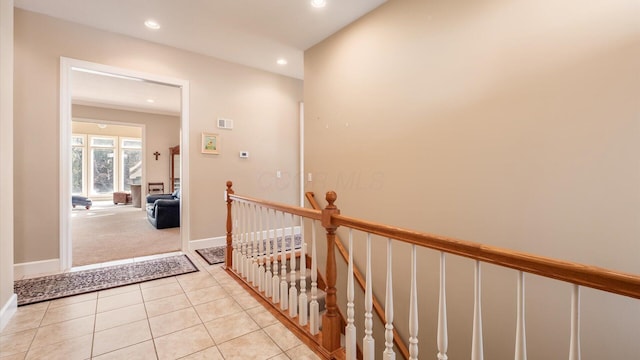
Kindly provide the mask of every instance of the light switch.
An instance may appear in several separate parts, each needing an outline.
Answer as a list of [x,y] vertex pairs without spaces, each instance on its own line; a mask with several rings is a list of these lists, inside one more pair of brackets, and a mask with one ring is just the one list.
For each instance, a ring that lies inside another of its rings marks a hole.
[[277,178],[281,178],[281,171],[279,170],[276,171],[276,176]]

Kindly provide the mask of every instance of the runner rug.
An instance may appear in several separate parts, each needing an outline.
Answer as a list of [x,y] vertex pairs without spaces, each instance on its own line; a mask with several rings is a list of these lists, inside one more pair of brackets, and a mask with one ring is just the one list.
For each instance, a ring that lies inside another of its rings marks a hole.
[[[222,245],[224,246],[220,246],[198,249],[195,251],[210,265],[221,263],[225,262],[226,245]],[[294,245],[295,249],[300,249],[302,242],[302,238],[300,234],[296,234],[294,238]],[[285,238],[285,250],[287,251],[291,249],[291,236],[288,234]],[[276,242],[277,246],[277,249],[279,252],[282,245],[282,238],[278,237]],[[273,249],[273,239],[270,239],[270,249]],[[266,247],[266,244],[262,245]]]
[[177,255],[163,258],[149,260],[94,269],[59,274],[15,281],[14,290],[17,295],[18,306],[36,303],[74,295],[127,285],[173,276],[199,271],[186,255]]

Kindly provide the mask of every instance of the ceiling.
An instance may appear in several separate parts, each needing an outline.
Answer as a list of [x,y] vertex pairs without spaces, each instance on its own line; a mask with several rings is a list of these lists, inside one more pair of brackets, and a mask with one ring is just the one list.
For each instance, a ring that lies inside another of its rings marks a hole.
[[176,116],[180,116],[181,98],[181,91],[179,87],[147,81],[91,71],[76,68],[72,68],[70,78],[71,82],[71,98],[73,104],[93,106]]
[[[308,0],[60,0],[14,0],[16,7],[96,28],[182,49],[295,78],[303,79],[304,51],[388,0],[328,0],[324,8],[313,8]],[[78,104],[171,115],[180,115],[180,90],[174,87],[148,82],[72,70],[71,79],[71,92],[73,104]],[[148,18],[156,21],[162,26],[157,30],[150,30],[143,24]],[[287,65],[279,65],[275,62],[282,57],[288,61]]]
[[[108,31],[126,35],[206,55],[303,80],[303,55],[304,51],[385,2],[387,0],[328,0],[324,8],[313,8],[307,0],[134,0],[15,0],[16,7]],[[157,30],[150,30],[143,25],[146,19],[155,19],[162,27]],[[279,66],[276,62],[280,58],[286,59],[288,64]]]

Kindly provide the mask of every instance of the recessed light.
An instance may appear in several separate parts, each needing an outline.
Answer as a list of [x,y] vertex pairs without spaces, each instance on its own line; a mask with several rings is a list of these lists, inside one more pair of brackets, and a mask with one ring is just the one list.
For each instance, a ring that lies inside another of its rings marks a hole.
[[311,5],[316,8],[322,8],[326,6],[326,0],[311,0]]
[[153,99],[149,98],[145,100],[149,103],[153,103],[156,101]]
[[154,20],[150,19],[144,22],[145,26],[150,29],[155,30],[159,29],[160,28],[160,24]]
[[281,58],[277,60],[277,64],[280,65],[286,65],[288,63],[286,59],[282,58]]

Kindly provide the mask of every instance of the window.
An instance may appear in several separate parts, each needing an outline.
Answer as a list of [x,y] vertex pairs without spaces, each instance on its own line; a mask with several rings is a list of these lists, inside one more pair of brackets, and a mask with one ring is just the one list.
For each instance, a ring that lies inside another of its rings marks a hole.
[[138,185],[141,184],[142,170],[142,143],[140,139],[125,138],[121,138],[121,147],[121,162],[122,166],[120,170],[121,177],[120,178],[120,188],[125,191],[130,191],[132,184]]
[[103,198],[109,197],[114,191],[130,191],[131,184],[141,184],[142,172],[142,140],[138,138],[84,134],[73,134],[71,139],[72,153],[72,194],[82,195]]
[[115,158],[116,150],[116,137],[94,136],[89,136],[90,146],[90,190],[90,195],[105,195],[113,192],[116,186],[115,180],[116,180],[117,159]]
[[85,149],[86,141],[86,135],[74,134],[72,136],[72,182],[72,194],[76,195],[81,194],[86,194],[85,180],[86,178],[86,153]]

